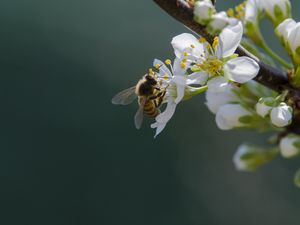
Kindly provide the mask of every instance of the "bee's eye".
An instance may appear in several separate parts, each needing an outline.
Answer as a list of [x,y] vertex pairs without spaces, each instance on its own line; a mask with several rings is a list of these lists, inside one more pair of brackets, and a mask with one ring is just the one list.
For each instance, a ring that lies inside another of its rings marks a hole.
[[150,75],[146,75],[145,79],[146,78],[148,80],[152,80],[153,79]]

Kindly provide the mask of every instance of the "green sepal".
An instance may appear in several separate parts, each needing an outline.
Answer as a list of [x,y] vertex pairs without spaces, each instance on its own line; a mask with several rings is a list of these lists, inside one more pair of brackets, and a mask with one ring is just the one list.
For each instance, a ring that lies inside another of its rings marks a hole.
[[294,176],[294,183],[296,187],[300,188],[300,169],[298,169]]
[[296,70],[295,71],[295,72],[292,77],[292,81],[291,79],[292,84],[296,87],[300,87],[300,66],[298,66]]

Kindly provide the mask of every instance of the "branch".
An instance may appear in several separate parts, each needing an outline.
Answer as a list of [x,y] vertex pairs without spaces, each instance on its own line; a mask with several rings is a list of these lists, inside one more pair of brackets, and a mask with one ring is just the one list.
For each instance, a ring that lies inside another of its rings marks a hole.
[[[236,51],[239,56],[245,56],[249,57],[253,59],[259,64],[260,68],[258,75],[253,79],[263,85],[271,89],[280,93],[284,90],[288,90],[289,92],[288,98],[294,103],[296,109],[300,109],[300,90],[291,86],[288,80],[288,73],[266,64],[261,61],[256,57],[250,53],[241,46],[239,46]],[[212,36],[206,32],[206,27],[199,24],[194,21],[193,16],[193,9],[186,1],[182,0],[152,0],[157,4],[165,11],[171,16],[183,24],[192,31],[199,35],[205,37],[210,43],[214,40]],[[300,112],[294,115],[293,123],[287,128],[289,132],[292,132],[300,134]],[[212,1],[214,5],[216,1]]]

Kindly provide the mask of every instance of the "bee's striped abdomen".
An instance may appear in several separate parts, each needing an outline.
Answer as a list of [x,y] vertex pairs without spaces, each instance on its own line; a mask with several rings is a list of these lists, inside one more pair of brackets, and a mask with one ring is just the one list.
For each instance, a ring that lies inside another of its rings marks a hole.
[[144,106],[144,113],[148,115],[149,117],[153,118],[157,116],[160,112],[158,108],[157,109],[153,101],[152,100],[148,100],[148,102],[147,100]]

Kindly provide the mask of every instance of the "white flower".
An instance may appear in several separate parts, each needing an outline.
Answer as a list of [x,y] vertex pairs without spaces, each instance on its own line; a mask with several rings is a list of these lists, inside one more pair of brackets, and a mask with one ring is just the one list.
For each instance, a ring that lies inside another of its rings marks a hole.
[[275,103],[275,99],[271,97],[267,97],[269,98],[260,98],[257,104],[256,105],[256,110],[257,114],[261,116],[261,117],[265,117],[269,114]]
[[292,134],[290,134],[280,140],[280,145],[279,143],[281,155],[286,158],[290,158],[295,156],[299,154],[300,152],[300,137],[296,135]]
[[283,43],[296,64],[300,64],[300,22],[296,23],[293,19],[285,19],[276,29],[276,34],[281,38]]
[[222,106],[221,106],[217,112],[216,117],[216,122],[218,127],[222,130],[229,130],[234,128],[239,127],[247,126],[247,124],[243,122],[243,118],[251,118],[251,113],[244,108],[239,104],[226,104]]
[[237,150],[234,155],[233,158],[233,162],[235,166],[236,169],[240,171],[251,171],[253,170],[251,166],[251,160],[243,160],[243,156],[249,153],[250,147],[247,145],[241,145]]
[[278,151],[275,149],[264,149],[259,147],[246,145],[247,144],[240,145],[233,157],[233,162],[237,170],[242,171],[248,172],[256,170],[259,167],[270,161],[274,156],[276,156]]
[[283,44],[286,49],[291,57],[294,63],[295,64],[300,65],[300,22],[296,23],[293,19],[287,19],[281,23],[276,29],[276,34],[280,37]]
[[245,13],[244,22],[245,24],[250,23],[254,25],[255,26],[257,26],[258,21],[259,9],[259,0],[248,0],[246,3],[245,9]]
[[215,8],[212,3],[211,0],[203,0],[195,2],[194,7],[194,17],[195,21],[196,21],[201,24],[206,25],[206,24],[211,18],[215,10]]
[[[170,71],[167,66],[162,62],[158,60],[154,60],[154,67],[159,68],[158,71],[157,76],[163,78],[167,78],[166,92],[167,105],[164,111],[155,118],[155,123],[151,124],[151,128],[156,128],[156,132],[155,137],[164,129],[167,123],[172,117],[175,111],[177,105],[190,91],[196,89],[189,86],[192,85],[201,85],[207,82],[207,75],[200,72],[193,73],[189,75],[185,73],[187,69],[186,65],[182,65],[181,59],[175,58],[173,65],[169,65],[171,69]],[[167,63],[170,64],[170,62]]]
[[285,103],[280,103],[279,106],[275,107],[271,110],[271,112],[270,116],[272,124],[273,124],[278,127],[282,127],[286,126],[290,124],[292,119],[292,112],[293,112],[292,108]]
[[290,18],[285,20],[276,27],[275,31],[278,36],[283,38],[285,42],[284,44],[287,44],[288,39],[291,31],[296,25],[296,21]]
[[227,80],[242,83],[249,81],[257,75],[259,68],[258,64],[250,58],[246,57],[234,57],[228,60],[227,57],[232,57],[241,40],[243,33],[243,28],[242,23],[235,20],[237,22],[231,22],[230,25],[223,29],[219,37],[215,39],[214,43],[211,46],[200,37],[200,41],[190,34],[181,34],[172,39],[172,43],[176,56],[193,65],[204,72],[206,72],[211,77],[223,74]]
[[289,0],[261,0],[260,3],[263,8],[268,16],[276,26],[280,23],[287,18],[289,18],[291,15],[291,5]]
[[214,34],[219,34],[229,23],[229,19],[226,13],[227,12],[221,12],[214,14],[211,18],[211,19],[207,25],[207,29],[209,33]]
[[208,108],[212,113],[216,114],[220,107],[228,103],[238,102],[239,99],[233,90],[235,89],[232,84],[228,83],[226,79],[223,77],[217,77],[208,81],[207,85],[208,89],[205,94],[206,94],[206,104]]

